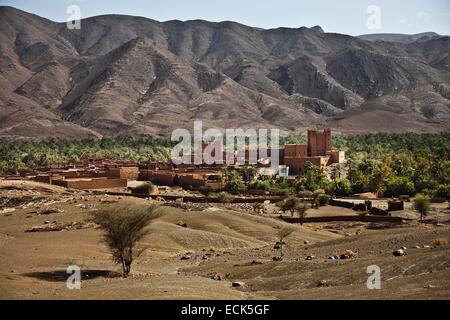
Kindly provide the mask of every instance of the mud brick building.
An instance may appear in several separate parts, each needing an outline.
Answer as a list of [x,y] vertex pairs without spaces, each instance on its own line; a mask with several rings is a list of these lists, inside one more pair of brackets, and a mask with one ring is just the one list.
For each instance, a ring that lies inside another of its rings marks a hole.
[[289,144],[285,145],[282,163],[289,167],[289,174],[294,175],[300,173],[305,167],[307,162],[322,168],[334,163],[341,163],[345,161],[345,151],[333,150],[332,145],[331,129],[325,129],[324,131],[308,130],[307,137],[308,141],[306,145],[300,144]]

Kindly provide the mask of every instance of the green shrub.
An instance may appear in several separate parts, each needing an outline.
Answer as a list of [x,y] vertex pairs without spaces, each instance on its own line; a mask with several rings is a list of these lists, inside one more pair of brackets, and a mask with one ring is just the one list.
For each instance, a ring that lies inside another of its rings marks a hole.
[[226,192],[222,192],[215,194],[215,195],[220,203],[231,203],[233,200],[234,199],[233,195],[230,194]]
[[389,197],[403,195],[413,195],[415,191],[415,188],[414,183],[407,177],[403,177],[396,176],[389,178],[386,183],[386,188],[384,194],[385,197]]
[[428,213],[430,206],[430,199],[428,196],[421,194],[417,194],[414,198],[413,203],[414,209],[418,211],[420,213],[421,219],[422,220]]
[[330,182],[327,186],[327,193],[338,196],[347,196],[351,194],[352,192],[352,187],[349,180],[345,178],[341,178],[343,179],[335,179]]
[[300,200],[297,198],[292,196],[281,202],[280,203],[280,208],[283,212],[290,211],[292,216],[295,211],[296,211],[300,204]]
[[320,206],[324,206],[328,204],[330,199],[330,197],[329,196],[325,194],[320,194],[318,198],[318,202]]

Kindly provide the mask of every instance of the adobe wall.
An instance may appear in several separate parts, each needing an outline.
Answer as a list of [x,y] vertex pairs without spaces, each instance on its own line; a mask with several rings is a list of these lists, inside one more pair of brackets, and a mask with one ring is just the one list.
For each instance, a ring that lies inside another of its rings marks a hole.
[[34,178],[34,181],[38,182],[51,184],[52,182],[52,176],[50,175],[39,175]]
[[304,170],[305,166],[306,166],[306,162],[310,162],[314,165],[323,168],[325,167],[329,160],[329,156],[325,157],[304,157],[300,158],[294,157],[285,157],[284,161],[285,165],[289,167],[289,171],[290,175],[295,175]]
[[206,179],[208,178],[203,175],[193,174],[180,174],[179,176],[178,174],[178,179],[181,186],[185,186],[200,187],[205,186],[208,180]]
[[286,146],[285,144],[284,155],[286,157],[307,157],[308,155],[308,150],[307,145],[295,144],[287,144]]
[[343,163],[345,160],[345,151],[327,151],[327,154],[330,155],[330,160],[329,164],[338,163]]
[[327,152],[332,150],[331,134],[331,129],[326,129],[322,132],[314,130],[308,130],[308,156],[326,156]]
[[107,175],[110,177],[116,177],[122,179],[133,180],[137,180],[139,176],[139,168],[137,167],[117,167],[113,168],[108,168],[107,171]]
[[155,184],[157,185],[166,186],[174,186],[175,177],[176,175],[170,172],[153,172],[149,170],[148,172],[147,170],[147,176],[145,180],[146,181],[150,181]]

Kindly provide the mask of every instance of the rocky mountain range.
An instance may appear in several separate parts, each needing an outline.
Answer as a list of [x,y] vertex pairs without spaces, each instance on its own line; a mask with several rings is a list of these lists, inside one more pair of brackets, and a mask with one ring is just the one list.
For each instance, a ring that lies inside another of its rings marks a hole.
[[233,22],[215,23],[201,20],[160,22],[141,17],[114,15],[98,16],[81,20],[81,29],[69,30],[65,23],[58,23],[9,7],[0,7],[0,137],[15,138],[130,136],[168,136],[174,128],[192,128],[193,120],[202,119],[205,127],[232,128],[271,128],[275,127],[290,132],[301,132],[308,127],[330,127],[342,132],[405,131],[433,131],[448,130],[450,121],[450,37],[427,33],[423,36],[352,36],[325,32],[319,27],[260,29]]

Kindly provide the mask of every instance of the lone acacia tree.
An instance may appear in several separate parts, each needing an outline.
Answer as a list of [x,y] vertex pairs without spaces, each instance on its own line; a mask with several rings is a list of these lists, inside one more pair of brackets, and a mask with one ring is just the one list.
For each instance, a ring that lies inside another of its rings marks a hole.
[[127,277],[131,270],[131,265],[134,259],[140,255],[144,250],[138,250],[136,247],[137,242],[150,232],[146,227],[150,224],[152,220],[159,216],[157,206],[143,207],[115,206],[109,206],[94,212],[89,220],[99,225],[104,232],[103,236],[103,240],[111,252],[113,261],[122,266],[123,276]]
[[279,243],[280,253],[280,260],[284,259],[283,258],[283,251],[284,239],[290,235],[294,230],[294,229],[283,227],[279,229],[278,229],[277,233],[279,240],[278,245]]

